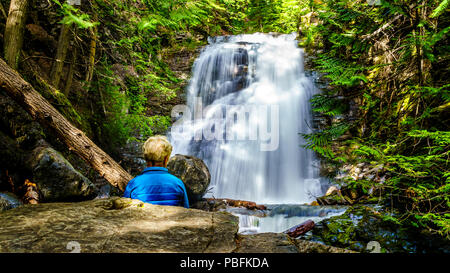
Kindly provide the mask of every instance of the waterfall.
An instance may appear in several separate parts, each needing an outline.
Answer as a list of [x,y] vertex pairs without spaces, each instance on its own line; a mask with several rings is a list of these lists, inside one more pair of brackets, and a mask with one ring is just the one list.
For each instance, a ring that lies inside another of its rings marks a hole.
[[316,157],[313,152],[300,146],[305,143],[299,133],[310,133],[312,117],[309,100],[316,90],[312,82],[305,74],[303,67],[303,50],[297,47],[296,34],[276,35],[256,33],[250,34],[209,38],[209,44],[203,50],[194,64],[192,77],[187,90],[187,106],[174,109],[173,116],[179,119],[174,123],[170,136],[174,148],[173,153],[193,155],[204,160],[211,173],[211,191],[208,196],[246,200],[269,204],[299,204],[313,201],[315,196],[322,195]]

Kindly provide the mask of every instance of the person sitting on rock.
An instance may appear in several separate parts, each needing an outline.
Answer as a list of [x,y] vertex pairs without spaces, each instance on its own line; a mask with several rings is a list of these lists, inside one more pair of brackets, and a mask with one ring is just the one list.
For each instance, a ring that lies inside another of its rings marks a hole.
[[172,150],[172,146],[166,137],[162,136],[152,136],[144,143],[143,148],[144,157],[147,163],[147,168],[144,169],[141,174],[137,176],[127,184],[123,197],[138,199],[144,202],[160,205],[181,206],[189,209],[189,204],[185,186],[181,180],[168,172],[167,165]]

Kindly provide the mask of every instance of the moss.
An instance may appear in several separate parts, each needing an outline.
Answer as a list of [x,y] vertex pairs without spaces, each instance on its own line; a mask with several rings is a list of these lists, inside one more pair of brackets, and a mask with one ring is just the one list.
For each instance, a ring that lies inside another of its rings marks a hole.
[[403,248],[395,233],[398,228],[394,223],[388,221],[384,221],[378,212],[369,207],[363,206],[355,206],[350,208],[347,212],[340,216],[335,217],[322,221],[320,229],[313,230],[313,233],[318,234],[324,243],[336,246],[349,248],[358,251],[367,251],[366,246],[369,241],[378,241],[385,249],[394,250],[404,249]]

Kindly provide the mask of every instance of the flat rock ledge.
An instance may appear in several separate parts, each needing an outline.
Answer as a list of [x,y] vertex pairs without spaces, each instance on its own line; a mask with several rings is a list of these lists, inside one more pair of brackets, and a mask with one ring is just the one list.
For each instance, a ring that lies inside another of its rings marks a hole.
[[251,235],[238,235],[238,217],[226,212],[207,212],[195,209],[187,209],[179,207],[153,205],[132,199],[115,197],[74,203],[44,203],[36,205],[26,205],[6,211],[0,213],[0,252],[25,253],[29,252],[62,253],[67,253],[77,249],[83,253],[155,253],[159,252],[168,253],[172,252],[219,253],[242,252],[269,252],[278,253],[288,252],[293,253],[304,252],[350,252],[343,249],[335,248],[316,243],[292,239],[282,233],[266,233]]

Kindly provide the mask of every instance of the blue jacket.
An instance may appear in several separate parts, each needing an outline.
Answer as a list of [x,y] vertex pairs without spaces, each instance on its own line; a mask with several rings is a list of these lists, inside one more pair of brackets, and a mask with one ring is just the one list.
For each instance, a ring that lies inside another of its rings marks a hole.
[[182,206],[189,209],[189,203],[184,183],[180,179],[169,173],[167,168],[161,167],[148,167],[143,170],[141,174],[137,176],[127,184],[123,197],[138,199],[144,202],[159,205]]

